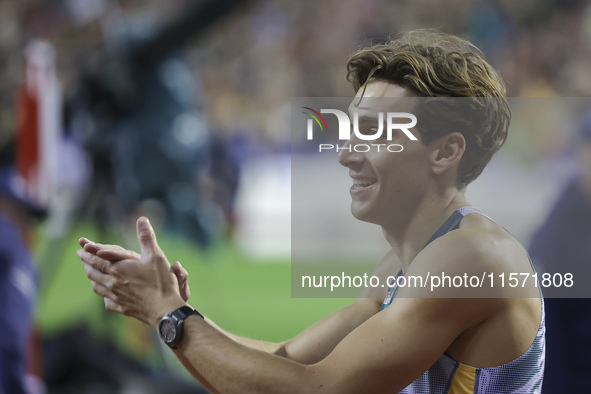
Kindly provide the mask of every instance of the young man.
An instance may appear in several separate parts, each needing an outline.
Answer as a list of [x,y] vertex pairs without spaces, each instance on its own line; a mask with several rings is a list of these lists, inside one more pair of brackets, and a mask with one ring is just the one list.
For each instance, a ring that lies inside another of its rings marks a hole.
[[[139,218],[137,228],[142,250],[141,255],[117,247],[95,244],[82,237],[83,250],[77,251],[96,293],[105,298],[106,309],[137,318],[159,329],[161,335],[194,377],[214,392],[317,393],[405,392],[409,393],[540,392],[544,362],[544,316],[541,298],[538,290],[526,292],[526,297],[514,298],[506,287],[496,286],[483,298],[450,298],[447,292],[418,287],[383,289],[366,289],[360,298],[284,343],[275,344],[241,338],[224,331],[192,310],[187,303],[186,272],[176,263],[172,268],[158,245],[147,218]],[[506,139],[510,115],[501,79],[469,43],[456,37],[432,32],[414,31],[384,45],[373,46],[355,53],[348,63],[349,78],[358,94],[349,108],[367,119],[377,112],[405,106],[415,97],[469,97],[462,102],[437,103],[417,108],[419,123],[413,131],[420,141],[405,144],[403,152],[341,150],[339,160],[353,179],[351,211],[356,218],[380,225],[392,249],[379,263],[374,274],[383,277],[396,274],[411,276],[455,276],[509,273],[534,273],[527,253],[514,237],[468,204],[464,195],[466,185],[477,177]],[[430,119],[446,120],[449,129],[436,122],[421,122],[421,114],[428,113]],[[348,147],[358,143],[358,136],[351,136]],[[462,108],[462,117],[452,108],[455,104]]]

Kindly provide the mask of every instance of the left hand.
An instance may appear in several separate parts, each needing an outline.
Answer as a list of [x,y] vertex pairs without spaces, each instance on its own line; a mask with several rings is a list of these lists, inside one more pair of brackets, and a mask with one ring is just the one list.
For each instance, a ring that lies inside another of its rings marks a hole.
[[168,261],[158,244],[153,230],[147,218],[142,217],[137,220],[137,233],[141,246],[141,255],[127,251],[127,258],[114,262],[109,261],[114,254],[121,254],[123,249],[118,247],[116,251],[111,248],[100,249],[90,242],[86,242],[83,250],[78,250],[77,255],[82,261],[95,293],[105,299],[105,309],[133,317],[156,328],[161,317],[186,304],[179,291],[179,282]]
[[[79,245],[86,251],[96,256],[101,255],[95,259],[107,260],[100,263],[97,260],[97,264],[101,264],[105,265],[109,262],[114,263],[120,260],[133,259],[140,259],[141,255],[133,251],[129,250],[117,245],[101,244],[93,242],[86,238],[84,237],[79,239]],[[176,276],[179,288],[180,295],[184,301],[188,301],[191,293],[188,279],[189,275],[187,270],[183,267],[179,261],[175,261],[171,267],[171,272]]]

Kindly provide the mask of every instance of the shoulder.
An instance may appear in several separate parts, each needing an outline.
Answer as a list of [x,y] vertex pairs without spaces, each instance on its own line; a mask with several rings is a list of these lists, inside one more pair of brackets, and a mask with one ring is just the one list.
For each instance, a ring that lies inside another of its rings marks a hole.
[[481,215],[473,214],[465,217],[459,228],[448,233],[434,241],[429,245],[418,255],[413,263],[418,268],[426,268],[438,270],[446,269],[451,271],[480,272],[499,272],[517,270],[530,269],[529,259],[526,250],[516,238],[501,226]]
[[[473,214],[465,217],[459,229],[453,230],[432,242],[418,254],[408,269],[407,276],[418,276],[429,279],[430,288],[420,287],[411,293],[413,297],[489,298],[494,299],[522,297],[538,298],[539,294],[528,254],[525,249],[516,238],[496,223],[480,215]],[[511,277],[522,281],[519,286],[508,286],[508,280]]]

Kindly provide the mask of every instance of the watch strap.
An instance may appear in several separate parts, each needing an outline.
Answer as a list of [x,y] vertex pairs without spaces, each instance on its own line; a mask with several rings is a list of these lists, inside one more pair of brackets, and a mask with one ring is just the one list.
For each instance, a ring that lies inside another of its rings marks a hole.
[[179,320],[183,320],[187,318],[188,316],[193,315],[197,315],[201,317],[202,318],[204,318],[204,316],[196,310],[188,306],[184,306],[177,309],[170,314],[171,315],[175,315]]

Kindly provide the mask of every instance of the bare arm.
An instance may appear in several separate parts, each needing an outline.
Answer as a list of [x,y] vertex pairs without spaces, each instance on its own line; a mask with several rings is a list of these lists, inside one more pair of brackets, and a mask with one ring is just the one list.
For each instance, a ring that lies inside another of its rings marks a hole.
[[[303,331],[293,338],[284,342],[277,343],[243,337],[229,332],[221,328],[211,319],[205,317],[208,324],[229,338],[242,345],[265,352],[284,357],[305,364],[311,364],[319,361],[326,357],[344,337],[372,316],[379,311],[385,289],[365,289],[360,297],[351,304],[340,309]],[[138,253],[130,251],[115,245],[105,245],[94,243],[85,238],[81,238],[79,242],[84,250],[96,256],[98,252],[105,263],[126,259],[137,259],[141,257]],[[181,295],[184,301],[188,301],[190,294],[188,283],[188,272],[177,262],[172,264],[172,272],[177,278]],[[373,274],[386,277],[397,271],[398,263],[393,254],[389,253],[381,260]],[[385,279],[381,278],[381,283],[385,283]]]
[[[222,393],[244,392],[281,393],[321,393],[397,392],[421,375],[445,350],[466,325],[476,324],[483,315],[481,306],[482,300],[452,300],[402,298],[397,300],[384,312],[377,314],[346,336],[325,359],[312,365],[306,365],[242,346],[222,335],[201,319],[193,317],[186,320],[186,334],[178,351],[216,388]],[[467,311],[472,320],[468,320]],[[424,346],[417,347],[418,342]]]
[[[311,366],[244,346],[232,340],[199,317],[187,317],[184,337],[177,352],[198,376],[220,392],[258,392],[281,393],[304,392],[345,393],[389,391],[399,391],[430,367],[462,331],[487,319],[498,304],[494,299],[452,299],[424,298],[423,289],[412,289],[403,297],[397,298],[388,309],[373,316],[346,335],[326,357]],[[125,260],[102,266],[100,259],[80,251],[85,267],[91,267],[89,276],[95,283],[95,292],[111,301],[105,305],[107,309],[128,315],[155,326],[163,315],[185,304],[179,293],[176,279],[170,272],[170,265],[157,245],[150,226],[140,220],[138,224],[138,233],[142,246],[142,254],[140,260]],[[451,254],[449,261],[456,262],[458,256]],[[472,256],[467,256],[466,262],[473,262]],[[442,262],[443,270],[451,268]]]
[[340,309],[303,331],[290,340],[278,343],[252,339],[233,334],[222,329],[210,319],[205,316],[205,321],[211,326],[218,331],[239,344],[264,352],[272,354],[305,364],[312,364],[319,361],[328,355],[343,338],[365,321],[379,311],[379,305],[376,300],[359,298],[351,304]]
[[[387,289],[380,287],[366,287],[353,303],[341,309],[314,325],[310,327],[292,339],[283,344],[283,355],[291,360],[306,364],[316,363],[326,358],[343,339],[358,327],[380,311],[381,304]],[[400,267],[400,262],[391,250],[377,265],[372,275],[380,278],[380,283],[387,283],[387,278],[397,273]]]
[[248,347],[268,353],[275,354],[283,357],[283,343],[279,343],[271,342],[260,340],[253,339],[234,334],[223,329],[216,324],[216,323],[206,316],[205,317],[205,321],[212,327],[227,337],[240,344]]

